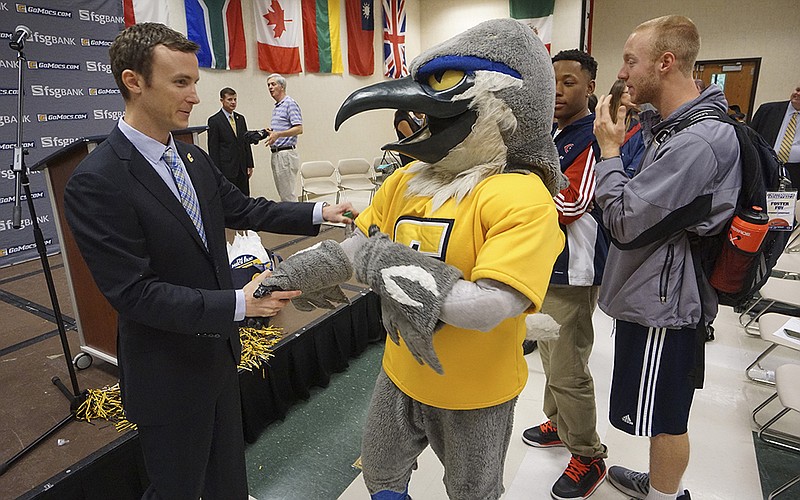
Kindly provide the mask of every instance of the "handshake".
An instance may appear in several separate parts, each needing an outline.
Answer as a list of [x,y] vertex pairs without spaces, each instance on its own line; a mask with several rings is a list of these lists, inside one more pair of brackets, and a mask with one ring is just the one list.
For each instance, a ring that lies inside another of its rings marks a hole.
[[259,130],[253,130],[245,132],[244,136],[243,136],[246,142],[253,145],[258,144],[262,140],[268,137],[272,129],[261,129]]

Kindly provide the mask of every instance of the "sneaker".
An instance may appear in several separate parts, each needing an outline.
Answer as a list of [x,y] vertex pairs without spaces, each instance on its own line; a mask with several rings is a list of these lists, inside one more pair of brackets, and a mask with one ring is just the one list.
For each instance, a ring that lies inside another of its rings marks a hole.
[[[645,472],[638,472],[619,466],[611,466],[608,470],[608,479],[612,485],[625,494],[638,500],[644,500],[649,492],[649,474]],[[691,500],[689,491],[684,489],[682,493],[678,495],[677,500]]]
[[557,500],[562,500],[583,499],[588,498],[603,481],[606,476],[606,467],[603,458],[597,458],[585,457],[573,454],[566,469],[553,486],[551,490],[551,496]]
[[564,446],[563,442],[559,438],[556,426],[549,419],[548,421],[534,427],[525,430],[522,435],[522,440],[528,445],[536,447],[547,447]]

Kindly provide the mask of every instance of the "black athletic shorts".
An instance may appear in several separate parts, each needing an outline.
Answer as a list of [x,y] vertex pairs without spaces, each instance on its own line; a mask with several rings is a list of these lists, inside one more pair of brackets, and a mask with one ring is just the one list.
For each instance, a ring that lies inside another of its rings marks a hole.
[[614,361],[610,401],[610,421],[613,426],[629,434],[640,436],[655,436],[659,434],[681,435],[687,432],[688,419],[695,387],[695,357],[698,331],[694,328],[672,329],[647,327],[617,319],[616,324]]

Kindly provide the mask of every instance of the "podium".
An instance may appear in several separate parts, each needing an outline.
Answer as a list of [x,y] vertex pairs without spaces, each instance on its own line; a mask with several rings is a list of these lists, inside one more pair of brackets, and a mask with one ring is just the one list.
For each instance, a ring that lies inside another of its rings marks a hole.
[[[117,314],[99,290],[78,248],[73,235],[66,221],[64,210],[64,191],[68,181],[78,164],[95,148],[104,141],[107,136],[94,136],[80,139],[46,157],[29,168],[33,171],[43,170],[52,206],[70,293],[82,350],[85,353],[116,365]],[[199,134],[206,130],[207,126],[198,126],[172,132],[174,139],[196,145]]]

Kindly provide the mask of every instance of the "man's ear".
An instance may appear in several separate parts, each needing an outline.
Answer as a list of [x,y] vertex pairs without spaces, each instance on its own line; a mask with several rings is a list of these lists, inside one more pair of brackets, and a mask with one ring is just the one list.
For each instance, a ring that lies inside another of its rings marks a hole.
[[121,80],[131,94],[141,94],[144,83],[143,78],[137,72],[127,69],[122,72],[121,76]]
[[587,87],[588,94],[592,94],[595,92],[596,84],[595,80],[590,80]]
[[659,61],[659,68],[662,72],[671,69],[675,65],[676,59],[675,55],[671,52],[665,52],[661,57]]

